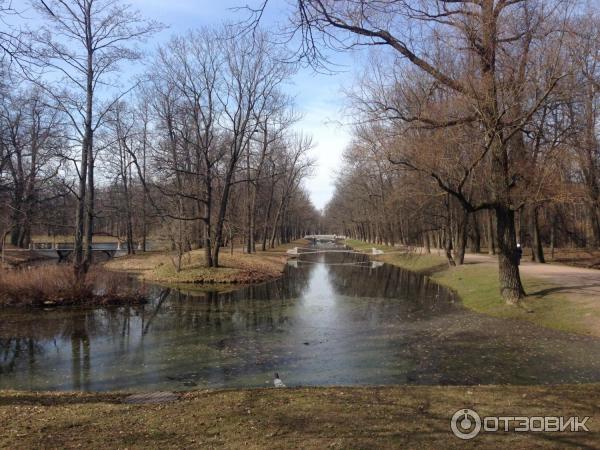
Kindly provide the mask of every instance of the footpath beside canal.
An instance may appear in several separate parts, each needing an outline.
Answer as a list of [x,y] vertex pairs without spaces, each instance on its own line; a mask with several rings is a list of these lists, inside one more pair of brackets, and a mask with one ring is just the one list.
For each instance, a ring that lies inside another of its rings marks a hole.
[[542,326],[559,330],[600,337],[600,270],[554,264],[541,264],[524,261],[521,265],[522,282],[528,295],[520,307],[506,305],[499,292],[497,261],[496,257],[483,254],[466,254],[464,266],[449,267],[445,258],[433,250],[430,254],[419,251],[408,252],[398,248],[350,240],[346,243],[354,249],[369,252],[374,247],[385,252],[381,255],[375,256],[377,260],[420,273],[426,273],[435,281],[455,291],[467,308],[496,317],[510,318],[530,321]]

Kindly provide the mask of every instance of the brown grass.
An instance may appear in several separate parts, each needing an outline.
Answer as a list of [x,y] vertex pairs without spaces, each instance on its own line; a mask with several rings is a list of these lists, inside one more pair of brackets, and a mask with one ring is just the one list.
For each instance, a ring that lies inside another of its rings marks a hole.
[[[181,394],[180,400],[171,403],[138,405],[119,403],[119,394],[30,393],[0,392],[0,448],[114,448],[145,449],[151,448],[306,449],[347,448],[366,449],[441,448],[447,449],[482,448],[597,448],[600,437],[598,421],[600,385],[582,385],[557,386],[441,386],[347,387],[202,391]],[[472,441],[461,441],[451,433],[450,420],[454,412],[463,408],[471,408],[483,416],[589,416],[589,432],[482,432]]]
[[140,303],[144,301],[143,295],[132,288],[130,281],[126,275],[107,271],[99,267],[93,267],[82,282],[77,281],[71,266],[65,265],[43,265],[26,269],[8,270],[0,271],[0,306],[23,306],[40,307],[91,304],[107,305],[125,303]]
[[172,252],[147,252],[125,257],[114,258],[104,264],[105,268],[112,271],[134,274],[139,278],[147,281],[168,284],[205,284],[209,285],[224,284],[244,284],[257,283],[274,279],[280,277],[284,269],[287,259],[285,255],[286,250],[295,246],[302,246],[302,240],[264,252],[260,251],[253,254],[243,253],[241,248],[236,248],[232,255],[227,248],[221,251],[219,259],[220,267],[216,268],[206,266],[204,260],[204,249],[189,251],[183,256],[180,271],[176,270],[174,261],[176,257]]

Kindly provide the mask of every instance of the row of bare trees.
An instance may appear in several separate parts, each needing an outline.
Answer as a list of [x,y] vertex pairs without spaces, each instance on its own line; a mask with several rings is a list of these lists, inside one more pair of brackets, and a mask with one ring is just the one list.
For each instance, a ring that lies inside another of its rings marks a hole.
[[253,39],[240,39],[232,25],[206,28],[175,36],[144,59],[149,63],[147,72],[128,83],[124,66],[143,59],[138,45],[164,27],[146,19],[119,0],[34,0],[30,1],[43,25],[35,31],[24,27],[14,34],[22,45],[20,54],[4,52],[3,79],[0,116],[0,205],[7,214],[1,219],[13,245],[27,248],[33,234],[75,235],[74,270],[82,279],[91,264],[93,234],[107,233],[123,239],[130,253],[148,248],[148,239],[166,241],[177,253],[178,268],[186,251],[203,247],[207,266],[218,266],[221,247],[243,242],[248,252],[275,246],[310,232],[319,219],[302,185],[311,170],[311,139],[293,131],[298,118],[291,99],[281,89],[297,68],[285,61],[283,50],[268,43],[265,33],[257,30]]
[[[351,95],[355,116],[360,124],[355,131],[355,143],[348,152],[346,173],[339,178],[336,196],[328,210],[337,223],[344,223],[347,231],[374,240],[421,242],[433,231],[451,258],[453,247],[460,263],[472,222],[475,243],[486,227],[490,245],[498,255],[501,293],[507,302],[516,303],[525,295],[519,276],[517,235],[524,223],[530,227],[536,258],[542,260],[543,231],[549,227],[555,243],[558,224],[584,204],[588,213],[575,222],[564,220],[563,241],[570,232],[586,243],[588,223],[594,243],[598,241],[598,90],[599,14],[589,3],[566,0],[547,1],[527,0],[394,0],[385,2],[302,0],[292,12],[290,33],[299,37],[298,55],[318,65],[327,65],[325,47],[338,51],[367,46],[375,49],[360,85]],[[249,27],[255,25],[268,1],[252,11]],[[542,217],[552,215],[551,224],[543,223]]]

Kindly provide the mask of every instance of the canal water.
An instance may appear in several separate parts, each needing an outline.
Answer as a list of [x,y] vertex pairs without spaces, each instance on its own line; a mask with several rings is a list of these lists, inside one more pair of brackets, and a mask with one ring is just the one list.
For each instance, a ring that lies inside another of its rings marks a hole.
[[277,371],[286,385],[479,384],[530,384],[600,382],[600,339],[543,329],[527,322],[492,318],[465,310],[452,293],[421,276],[387,265],[372,263],[366,256],[348,252],[320,253],[302,254],[287,267],[281,279],[227,293],[182,291],[154,286],[146,287],[152,301],[144,306],[103,309],[59,309],[44,311],[0,309],[0,389],[105,391],[110,390],[178,390],[208,388],[272,386],[273,373]]

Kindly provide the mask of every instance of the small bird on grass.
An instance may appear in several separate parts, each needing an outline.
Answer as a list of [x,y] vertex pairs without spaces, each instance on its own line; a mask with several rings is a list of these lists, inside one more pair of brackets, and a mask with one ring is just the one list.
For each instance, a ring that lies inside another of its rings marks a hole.
[[275,373],[274,378],[274,386],[277,388],[282,388],[286,387],[282,380],[280,378],[278,373]]

